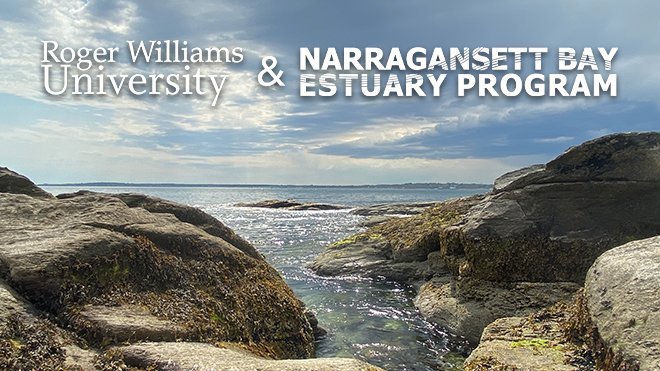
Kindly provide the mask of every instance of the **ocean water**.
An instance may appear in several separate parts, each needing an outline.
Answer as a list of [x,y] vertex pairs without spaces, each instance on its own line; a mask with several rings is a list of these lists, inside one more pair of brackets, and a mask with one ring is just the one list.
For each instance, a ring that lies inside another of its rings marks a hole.
[[[280,273],[299,298],[316,313],[320,326],[328,330],[329,336],[317,342],[317,357],[353,357],[364,360],[389,370],[439,370],[460,369],[467,348],[464,342],[438,326],[421,319],[413,304],[414,292],[412,287],[394,282],[348,277],[319,277],[306,267],[327,245],[362,230],[358,225],[364,217],[352,215],[346,210],[334,211],[296,211],[235,207],[236,203],[258,201],[268,199],[294,199],[300,201],[340,204],[353,207],[382,203],[436,201],[489,191],[486,189],[426,189],[326,187],[86,187],[93,191],[113,193],[134,192],[147,194],[198,207],[222,221],[252,243]],[[75,192],[78,187],[43,187],[53,194]]]

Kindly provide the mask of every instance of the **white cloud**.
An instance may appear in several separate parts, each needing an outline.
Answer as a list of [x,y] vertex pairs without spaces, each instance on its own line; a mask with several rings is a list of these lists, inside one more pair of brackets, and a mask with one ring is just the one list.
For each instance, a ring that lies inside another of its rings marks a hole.
[[[215,129],[229,129],[260,128],[266,130],[277,130],[277,125],[272,121],[287,114],[291,105],[282,99],[275,99],[261,91],[253,74],[239,71],[218,71],[217,66],[201,65],[202,73],[231,74],[222,94],[219,107],[211,108],[209,95],[196,99],[177,100],[151,99],[137,99],[129,95],[79,98],[48,96],[43,92],[40,63],[42,58],[41,40],[56,40],[61,47],[108,47],[119,46],[122,54],[127,39],[140,39],[135,33],[135,27],[141,20],[136,3],[121,0],[115,4],[112,13],[98,16],[92,13],[87,1],[73,0],[60,1],[40,0],[34,7],[31,22],[20,22],[0,21],[0,43],[4,46],[0,51],[0,91],[57,106],[86,106],[110,110],[119,131],[132,135],[152,135],[162,131],[155,112],[165,115],[171,115],[171,122],[185,130],[194,131],[209,131]],[[149,72],[136,65],[117,62],[107,67],[105,73],[130,74]],[[206,34],[201,36],[213,41],[213,45],[225,45],[233,35]],[[183,13],[204,13],[203,9],[187,6],[180,6]],[[180,70],[181,66],[159,68],[159,72],[166,73]],[[252,49],[267,52],[267,48],[251,42]],[[135,119],[139,114],[125,110],[138,110],[143,113],[139,121]]]
[[559,137],[544,138],[540,138],[534,139],[534,142],[539,143],[563,143],[572,141],[576,138],[569,136],[557,136]]
[[409,137],[419,135],[434,130],[437,124],[423,119],[407,119],[403,118],[397,119],[385,118],[385,119],[360,127],[321,138],[317,141],[317,145],[338,144],[344,144],[348,143],[356,145],[365,146],[395,142]]

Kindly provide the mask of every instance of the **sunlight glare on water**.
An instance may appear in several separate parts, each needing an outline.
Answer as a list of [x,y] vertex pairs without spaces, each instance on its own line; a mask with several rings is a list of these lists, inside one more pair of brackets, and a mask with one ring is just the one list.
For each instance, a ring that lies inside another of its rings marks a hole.
[[[413,305],[414,291],[412,287],[393,282],[352,277],[319,277],[306,267],[329,244],[364,229],[358,226],[363,217],[350,214],[348,210],[330,211],[296,211],[235,207],[234,203],[259,201],[266,199],[295,199],[299,201],[333,203],[355,206],[381,203],[433,201],[475,193],[479,190],[420,190],[398,189],[383,190],[340,188],[299,187],[294,189],[259,187],[253,188],[127,187],[97,188],[91,187],[94,191],[111,193],[128,192],[144,193],[198,207],[222,221],[252,243],[280,273],[299,298],[317,315],[320,326],[328,330],[328,336],[317,343],[317,357],[355,357],[389,370],[435,370],[460,369],[466,348],[463,342],[437,326],[421,318]],[[49,191],[56,194],[76,191],[68,187],[45,187]]]

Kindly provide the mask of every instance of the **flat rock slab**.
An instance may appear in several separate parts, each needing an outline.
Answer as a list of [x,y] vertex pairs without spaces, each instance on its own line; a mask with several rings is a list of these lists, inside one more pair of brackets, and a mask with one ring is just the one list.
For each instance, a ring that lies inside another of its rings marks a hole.
[[588,272],[585,287],[588,311],[604,343],[624,362],[630,364],[639,364],[640,370],[660,370],[660,236],[650,238],[631,242],[610,250],[599,257]]
[[510,341],[494,340],[488,343],[470,358],[464,369],[468,371],[507,370],[541,370],[564,371],[579,370],[577,366],[563,364],[564,353],[559,350],[549,347],[522,346],[516,347],[512,346]]
[[158,370],[177,371],[182,370],[247,370],[300,371],[304,370],[327,371],[347,370],[376,371],[381,369],[358,360],[342,358],[327,358],[296,360],[270,360],[256,356],[242,349],[230,348],[220,348],[206,343],[165,343],[143,343],[117,348],[123,355],[125,364],[134,367],[146,367],[155,365]]
[[172,341],[185,337],[188,332],[185,328],[169,320],[159,318],[151,314],[146,308],[136,305],[126,305],[114,307],[86,305],[81,311],[74,322],[77,332],[89,332],[102,343],[107,342],[117,343],[141,341]]

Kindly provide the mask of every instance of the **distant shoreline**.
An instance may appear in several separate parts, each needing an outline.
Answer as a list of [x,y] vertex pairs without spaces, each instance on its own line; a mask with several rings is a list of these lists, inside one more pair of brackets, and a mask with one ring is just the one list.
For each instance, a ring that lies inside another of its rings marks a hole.
[[256,187],[279,188],[346,188],[377,189],[398,188],[407,189],[479,189],[492,188],[492,184],[468,183],[415,183],[393,184],[355,185],[289,185],[267,184],[198,184],[176,183],[133,183],[111,182],[89,182],[85,183],[43,183],[37,185],[45,187],[145,187],[152,188],[179,187],[202,188],[251,188]]

